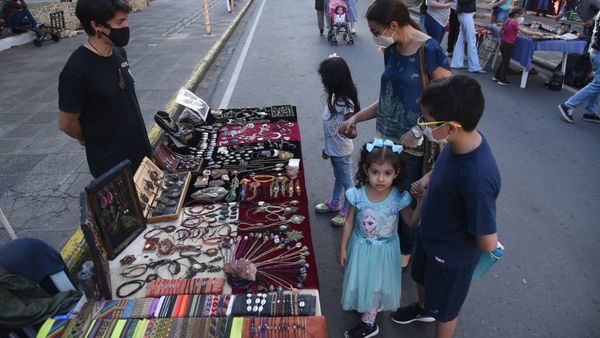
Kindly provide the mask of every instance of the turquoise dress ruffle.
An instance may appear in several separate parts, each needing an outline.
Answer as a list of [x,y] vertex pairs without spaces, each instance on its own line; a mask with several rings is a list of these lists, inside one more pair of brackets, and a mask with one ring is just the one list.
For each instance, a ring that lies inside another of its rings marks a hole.
[[412,198],[408,192],[400,193],[395,187],[384,201],[376,203],[370,201],[367,197],[364,186],[359,188],[351,188],[346,191],[346,199],[356,210],[354,229],[348,245],[348,262],[345,270],[341,303],[344,310],[355,310],[362,313],[375,309],[380,311],[395,310],[400,306],[401,288],[401,257],[399,239],[397,230],[399,211],[410,205]]

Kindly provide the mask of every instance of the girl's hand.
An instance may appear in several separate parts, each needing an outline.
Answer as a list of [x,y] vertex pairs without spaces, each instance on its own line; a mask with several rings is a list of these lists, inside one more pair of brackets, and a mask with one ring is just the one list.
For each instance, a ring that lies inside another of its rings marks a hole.
[[322,151],[322,158],[325,160],[329,159],[331,157],[327,154],[326,153],[324,149]]
[[343,268],[344,267],[347,265],[348,256],[347,258],[347,251],[344,249],[340,249],[340,264]]
[[419,146],[419,139],[415,138],[415,137],[411,130],[410,130],[403,134],[400,138],[400,145],[401,143],[404,147],[411,148],[415,148]]

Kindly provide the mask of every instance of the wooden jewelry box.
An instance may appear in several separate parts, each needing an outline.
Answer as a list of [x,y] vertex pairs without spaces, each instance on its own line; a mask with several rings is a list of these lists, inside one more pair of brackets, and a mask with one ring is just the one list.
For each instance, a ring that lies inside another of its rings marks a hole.
[[191,172],[173,173],[167,173],[162,170],[153,162],[149,158],[145,157],[139,167],[134,176],[134,181],[139,199],[142,206],[144,218],[145,216],[148,223],[156,223],[177,220],[183,209],[184,202],[191,180]]
[[155,150],[153,154],[154,159],[161,168],[171,173],[191,172],[193,176],[197,176],[202,169],[204,161],[202,158],[177,156],[170,148],[163,143],[161,143]]

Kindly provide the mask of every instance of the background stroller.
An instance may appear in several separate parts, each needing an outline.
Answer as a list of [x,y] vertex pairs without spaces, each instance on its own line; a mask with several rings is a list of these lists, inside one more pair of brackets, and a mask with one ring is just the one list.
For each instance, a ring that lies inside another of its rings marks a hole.
[[350,31],[350,27],[348,19],[348,9],[345,0],[329,0],[329,10],[330,16],[329,29],[327,37],[328,41],[333,45],[337,45],[338,41],[340,41],[340,37],[349,44],[353,44],[353,39],[352,35]]

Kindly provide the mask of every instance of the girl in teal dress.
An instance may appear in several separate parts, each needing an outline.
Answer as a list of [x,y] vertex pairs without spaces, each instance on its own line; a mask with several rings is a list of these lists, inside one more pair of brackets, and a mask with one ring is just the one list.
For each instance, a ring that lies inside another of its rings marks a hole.
[[342,306],[344,310],[354,310],[363,313],[361,323],[345,332],[345,337],[374,337],[380,332],[375,322],[378,311],[395,310],[400,306],[401,284],[401,258],[397,228],[399,214],[405,223],[414,228],[419,223],[422,200],[418,200],[415,210],[410,209],[412,198],[408,192],[399,190],[402,186],[406,173],[402,146],[394,144],[391,140],[384,140],[376,138],[362,148],[356,177],[357,187],[346,190],[346,200],[351,204],[344,226],[340,249],[340,264],[346,267],[343,281]]

